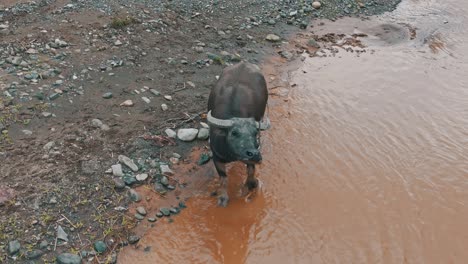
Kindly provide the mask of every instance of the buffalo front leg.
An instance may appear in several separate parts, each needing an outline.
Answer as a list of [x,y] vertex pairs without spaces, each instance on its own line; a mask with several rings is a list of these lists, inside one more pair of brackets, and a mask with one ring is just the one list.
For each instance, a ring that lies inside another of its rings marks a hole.
[[226,207],[228,203],[229,199],[227,191],[227,183],[228,183],[226,171],[226,167],[225,163],[221,162],[217,158],[213,157],[213,161],[216,169],[220,178],[220,187],[218,191],[218,205],[224,207]]
[[256,179],[255,174],[255,165],[251,164],[247,164],[247,181],[246,179],[245,185],[248,189],[250,191],[258,187],[258,179]]

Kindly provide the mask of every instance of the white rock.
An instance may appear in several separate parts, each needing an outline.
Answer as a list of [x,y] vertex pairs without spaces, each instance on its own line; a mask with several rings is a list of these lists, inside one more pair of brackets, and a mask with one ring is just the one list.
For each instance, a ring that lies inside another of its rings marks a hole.
[[148,178],[148,174],[147,173],[144,173],[136,175],[136,180],[139,181],[144,181]]
[[190,128],[186,129],[179,129],[177,133],[177,136],[180,140],[188,142],[192,141],[196,138],[198,133],[198,129]]
[[161,107],[161,108],[163,111],[167,111],[168,110],[168,106],[166,104],[162,104]]
[[36,54],[39,52],[36,50],[31,48],[27,50],[26,53],[29,54]]
[[209,128],[209,125],[208,124],[204,122],[200,122],[200,125],[204,128]]
[[150,89],[150,91],[153,95],[158,96],[160,95],[160,92],[154,89]]
[[92,126],[97,128],[101,128],[103,126],[103,122],[101,120],[97,119],[92,119],[91,122]]
[[138,166],[135,164],[133,160],[123,155],[119,155],[118,158],[119,162],[123,163],[124,164],[133,171],[136,172],[139,170]]
[[116,164],[111,166],[112,172],[113,175],[117,177],[123,177],[123,173],[121,164]]
[[317,1],[315,1],[312,3],[312,7],[316,9],[319,9],[321,7],[321,3]]
[[196,86],[193,82],[189,81],[187,81],[187,84],[193,88],[197,87]]
[[104,124],[100,127],[101,129],[101,130],[105,131],[109,131],[110,129],[110,127],[108,125]]
[[28,136],[33,134],[33,132],[29,130],[22,130],[22,131],[25,135],[29,135]]
[[132,100],[127,100],[125,101],[119,105],[122,106],[128,106],[126,107],[130,106],[133,106],[134,104]]
[[209,129],[205,128],[200,128],[198,133],[197,138],[201,140],[205,140],[208,139],[209,135]]
[[179,158],[173,157],[171,157],[170,160],[171,163],[175,165],[179,163]]
[[274,34],[269,34],[266,36],[266,40],[273,42],[277,42],[281,40],[282,39],[278,36]]
[[142,97],[142,100],[148,104],[151,102],[149,98],[145,97]]
[[177,133],[173,130],[168,128],[168,129],[165,130],[166,135],[171,138],[176,138]]
[[171,101],[172,100],[172,96],[168,95],[166,95],[163,97],[167,100]]
[[0,30],[7,29],[9,26],[6,24],[0,24]]
[[115,46],[121,46],[123,44],[120,40],[116,40],[114,43]]
[[160,170],[163,175],[167,175],[169,176],[174,174],[174,172],[170,169],[169,165],[163,164],[160,165]]
[[49,151],[55,146],[55,142],[53,141],[52,141],[48,142],[48,143],[44,145],[43,149],[47,151]]

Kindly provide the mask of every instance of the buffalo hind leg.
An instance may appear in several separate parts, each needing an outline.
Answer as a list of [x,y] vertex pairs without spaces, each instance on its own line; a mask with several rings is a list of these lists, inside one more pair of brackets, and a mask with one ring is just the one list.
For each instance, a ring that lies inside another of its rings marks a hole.
[[247,179],[245,183],[245,185],[248,189],[250,191],[258,187],[258,179],[256,179],[255,174],[255,165],[251,164],[247,164]]
[[227,191],[227,186],[228,182],[227,178],[226,169],[225,163],[221,162],[217,158],[213,157],[213,161],[216,169],[220,178],[220,187],[218,193],[218,205],[224,207],[226,207],[229,201],[229,197]]

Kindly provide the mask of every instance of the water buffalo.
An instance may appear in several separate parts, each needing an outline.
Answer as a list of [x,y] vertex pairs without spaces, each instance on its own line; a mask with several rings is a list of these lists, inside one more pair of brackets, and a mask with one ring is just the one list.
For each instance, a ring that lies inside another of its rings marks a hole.
[[265,79],[258,66],[246,62],[242,62],[235,65],[225,68],[215,87],[211,91],[208,103],[208,111],[207,120],[210,125],[210,145],[213,155],[213,161],[218,174],[221,180],[221,187],[219,191],[218,201],[218,205],[226,207],[229,199],[227,192],[227,178],[225,165],[230,162],[241,161],[246,164],[248,177],[244,185],[250,190],[256,189],[258,181],[255,177],[255,164],[259,163],[262,159],[259,147],[259,131],[269,128],[269,122],[267,118],[263,119],[268,99],[268,93]]

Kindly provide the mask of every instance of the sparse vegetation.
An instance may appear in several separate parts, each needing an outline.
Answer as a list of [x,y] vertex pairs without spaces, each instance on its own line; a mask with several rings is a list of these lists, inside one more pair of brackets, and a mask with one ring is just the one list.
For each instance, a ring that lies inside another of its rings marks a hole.
[[119,29],[123,28],[132,24],[136,23],[137,21],[134,17],[130,16],[128,16],[124,18],[118,17],[114,17],[112,20],[111,24],[110,24],[112,28]]

